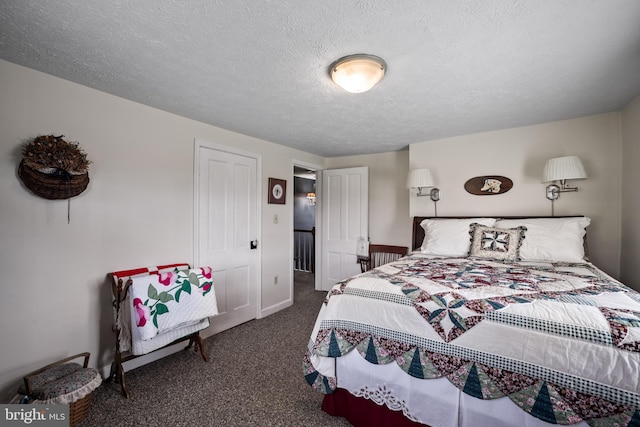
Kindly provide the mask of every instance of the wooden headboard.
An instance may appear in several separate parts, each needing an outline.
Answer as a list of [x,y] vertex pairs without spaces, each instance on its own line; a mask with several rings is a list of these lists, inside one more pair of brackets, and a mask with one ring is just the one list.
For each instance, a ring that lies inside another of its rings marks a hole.
[[[552,216],[488,216],[477,215],[473,216],[452,216],[426,217],[418,216],[413,218],[412,230],[412,240],[411,249],[412,251],[420,248],[424,239],[425,235],[424,229],[420,225],[423,220],[428,219],[454,219],[475,218],[484,217],[506,219],[515,219],[538,218],[560,218],[581,217],[585,215],[574,215]],[[585,254],[586,252],[586,234],[585,236]]]

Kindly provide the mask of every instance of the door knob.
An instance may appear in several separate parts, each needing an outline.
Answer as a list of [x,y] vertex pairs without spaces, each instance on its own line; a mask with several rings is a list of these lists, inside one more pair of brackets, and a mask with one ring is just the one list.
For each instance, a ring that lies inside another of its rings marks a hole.
[[258,240],[252,240],[250,243],[250,249],[257,249],[258,244]]

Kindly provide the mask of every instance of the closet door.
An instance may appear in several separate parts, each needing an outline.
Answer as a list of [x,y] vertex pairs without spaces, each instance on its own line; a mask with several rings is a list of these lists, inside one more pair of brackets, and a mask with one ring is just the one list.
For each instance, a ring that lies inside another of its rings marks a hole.
[[220,315],[211,318],[212,327],[207,331],[217,333],[258,317],[258,292],[260,284],[259,274],[260,250],[258,245],[258,200],[257,183],[258,157],[197,140],[196,144],[195,211],[195,266],[212,266],[214,285]]

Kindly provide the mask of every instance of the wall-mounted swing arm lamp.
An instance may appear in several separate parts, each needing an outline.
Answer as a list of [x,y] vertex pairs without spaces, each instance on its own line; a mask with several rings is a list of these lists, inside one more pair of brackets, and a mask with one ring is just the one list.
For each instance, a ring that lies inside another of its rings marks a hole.
[[547,161],[544,168],[541,181],[542,183],[559,181],[560,185],[554,184],[549,184],[546,188],[546,196],[549,200],[553,201],[557,200],[562,192],[578,192],[578,187],[571,187],[567,185],[567,180],[582,179],[586,179],[587,175],[580,158],[576,156],[566,156],[551,159]]
[[[412,189],[417,187],[418,191],[416,197],[429,196],[434,203],[435,216],[437,216],[437,203],[440,199],[440,190],[435,187],[433,177],[429,169],[411,169],[408,175],[407,182],[407,188]],[[427,188],[432,188],[428,193],[422,191]]]

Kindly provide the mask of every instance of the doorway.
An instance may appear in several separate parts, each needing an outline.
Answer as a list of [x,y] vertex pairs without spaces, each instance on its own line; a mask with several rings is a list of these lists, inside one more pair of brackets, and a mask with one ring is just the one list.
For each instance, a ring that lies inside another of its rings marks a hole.
[[294,224],[293,236],[293,267],[294,285],[315,287],[316,257],[316,225],[317,189],[316,184],[317,174],[314,168],[307,166],[294,165],[293,171],[294,189],[293,220]]

